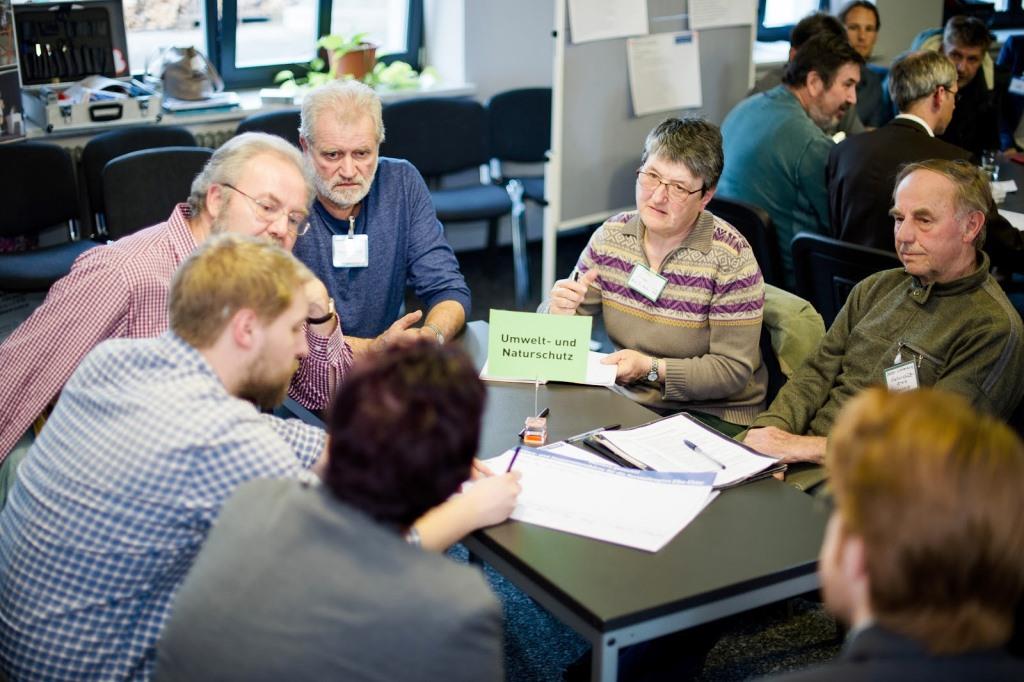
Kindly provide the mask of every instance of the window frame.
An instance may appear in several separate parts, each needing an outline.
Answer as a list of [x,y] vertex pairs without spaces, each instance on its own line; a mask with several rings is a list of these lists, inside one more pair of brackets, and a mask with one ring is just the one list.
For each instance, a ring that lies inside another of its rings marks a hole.
[[[228,88],[238,88],[270,86],[275,75],[281,70],[289,69],[303,74],[308,64],[283,63],[248,67],[235,67],[237,49],[238,0],[222,0],[222,15],[218,16],[217,0],[204,0],[204,27],[208,56],[219,72]],[[379,60],[387,64],[399,60],[407,62],[416,70],[420,70],[424,31],[424,15],[423,0],[408,0],[406,51],[382,56]],[[330,34],[333,0],[317,0],[317,38]]]
[[[790,34],[795,24],[791,24],[777,27],[764,27],[764,21],[765,11],[767,0],[758,0],[758,15],[757,36],[756,40],[759,42],[771,42],[782,41],[789,42]],[[818,11],[830,11],[830,6],[829,0],[818,0]]]

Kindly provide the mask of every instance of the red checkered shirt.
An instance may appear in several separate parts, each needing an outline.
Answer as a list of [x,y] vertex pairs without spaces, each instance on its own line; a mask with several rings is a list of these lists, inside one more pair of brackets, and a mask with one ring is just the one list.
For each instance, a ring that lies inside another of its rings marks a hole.
[[[179,204],[166,222],[150,227],[105,246],[89,249],[77,259],[68,275],[53,285],[41,306],[0,345],[0,463],[37,418],[56,397],[82,359],[98,343],[109,338],[143,338],[161,335],[168,327],[167,299],[171,279],[179,264],[197,247],[188,224],[189,212],[187,204]],[[352,362],[352,354],[339,326],[330,337],[323,337],[306,328],[309,352],[292,381],[289,395],[311,410],[324,409]]]

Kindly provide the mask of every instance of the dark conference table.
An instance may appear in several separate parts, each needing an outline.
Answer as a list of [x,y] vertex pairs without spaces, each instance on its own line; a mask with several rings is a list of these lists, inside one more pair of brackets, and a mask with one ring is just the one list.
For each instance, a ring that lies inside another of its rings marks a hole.
[[[827,516],[823,508],[806,495],[786,484],[770,478],[725,491],[692,523],[659,552],[652,554],[512,520],[477,532],[463,541],[471,552],[487,562],[556,617],[588,640],[593,646],[593,680],[615,681],[620,648],[752,609],[818,589],[816,564]],[[612,422],[631,427],[657,418],[656,414],[605,388],[552,383],[540,388],[539,407],[550,407],[548,443]],[[518,444],[517,433],[534,408],[534,385],[490,382],[479,456],[484,460]],[[480,369],[486,357],[487,323],[471,322],[461,340]]]

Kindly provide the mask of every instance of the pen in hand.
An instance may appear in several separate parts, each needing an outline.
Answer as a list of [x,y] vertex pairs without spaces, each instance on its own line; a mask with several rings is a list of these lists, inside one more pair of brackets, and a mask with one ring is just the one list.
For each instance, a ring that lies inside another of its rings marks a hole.
[[712,463],[713,465],[722,470],[726,469],[725,465],[713,457],[691,441],[687,439],[684,439],[684,444],[695,453],[700,455]]
[[520,446],[517,446],[506,470],[506,473],[510,473],[515,462],[520,450]]

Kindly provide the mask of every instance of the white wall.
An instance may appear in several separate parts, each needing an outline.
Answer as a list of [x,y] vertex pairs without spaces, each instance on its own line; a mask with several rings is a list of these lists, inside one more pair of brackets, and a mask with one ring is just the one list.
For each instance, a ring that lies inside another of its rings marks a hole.
[[425,0],[426,38],[426,63],[436,67],[447,82],[469,82],[477,86],[476,98],[484,101],[497,92],[518,87],[549,86],[552,81],[554,40],[551,36],[554,15],[554,0]]

